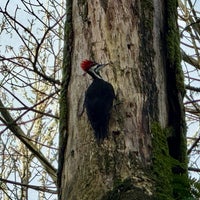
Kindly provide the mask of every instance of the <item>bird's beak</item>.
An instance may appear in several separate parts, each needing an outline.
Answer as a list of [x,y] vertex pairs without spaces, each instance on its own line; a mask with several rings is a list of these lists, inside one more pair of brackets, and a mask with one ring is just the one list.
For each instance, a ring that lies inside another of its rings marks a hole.
[[105,67],[106,66],[110,64],[108,63],[104,64],[99,64],[98,67],[98,71],[99,71]]
[[101,66],[102,68],[110,64],[111,63],[107,63],[105,64],[101,64]]

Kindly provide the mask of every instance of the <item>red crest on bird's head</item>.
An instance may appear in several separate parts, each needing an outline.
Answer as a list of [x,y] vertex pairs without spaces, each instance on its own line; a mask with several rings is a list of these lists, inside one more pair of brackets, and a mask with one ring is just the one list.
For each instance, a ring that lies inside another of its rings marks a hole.
[[90,68],[96,64],[95,62],[88,60],[83,60],[81,63],[81,67],[84,71],[88,71]]

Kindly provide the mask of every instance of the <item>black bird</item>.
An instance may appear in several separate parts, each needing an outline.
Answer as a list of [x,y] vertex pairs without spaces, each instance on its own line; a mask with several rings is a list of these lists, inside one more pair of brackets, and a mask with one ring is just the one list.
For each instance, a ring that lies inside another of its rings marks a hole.
[[110,114],[115,96],[113,86],[109,83],[103,80],[99,72],[102,68],[109,64],[110,63],[104,64],[99,64],[95,62],[89,60],[85,60],[81,62],[81,68],[93,78],[93,82],[92,83],[88,88],[85,94],[85,105],[89,121],[90,121],[91,125],[94,130],[94,132],[97,142],[99,143],[105,139],[108,135],[108,129]]

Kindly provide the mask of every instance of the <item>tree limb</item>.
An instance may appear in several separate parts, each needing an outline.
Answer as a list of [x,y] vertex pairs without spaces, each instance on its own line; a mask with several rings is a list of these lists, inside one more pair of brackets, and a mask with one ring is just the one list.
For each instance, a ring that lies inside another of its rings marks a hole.
[[200,169],[191,167],[188,168],[189,171],[200,172]]
[[196,92],[200,92],[200,88],[191,86],[190,85],[186,85],[186,89],[191,90]]
[[6,125],[15,136],[27,147],[40,162],[48,173],[56,185],[57,179],[56,170],[51,164],[40,151],[35,144],[32,143],[27,137],[21,128],[17,125],[15,121],[11,116],[7,109],[4,106],[1,100],[0,101],[0,112],[4,119],[4,123],[6,123]]
[[188,55],[183,51],[181,51],[183,60],[189,64],[195,67],[195,68],[200,69],[200,66],[197,60]]
[[187,155],[189,155],[192,151],[198,144],[200,140],[200,136],[199,138],[197,138],[190,148],[189,150],[188,148]]

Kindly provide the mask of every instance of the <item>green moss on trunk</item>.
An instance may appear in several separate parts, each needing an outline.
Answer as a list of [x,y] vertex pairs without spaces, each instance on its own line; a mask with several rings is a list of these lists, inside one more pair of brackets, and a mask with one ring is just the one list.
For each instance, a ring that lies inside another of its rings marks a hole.
[[180,43],[180,39],[177,22],[177,0],[169,0],[164,2],[167,4],[165,5],[166,13],[165,35],[166,41],[165,40],[166,50],[166,62],[167,84],[168,107],[169,113],[168,122],[168,126],[173,127],[173,131],[172,131],[170,136],[167,138],[168,142],[169,154],[172,158],[172,162],[173,184],[173,195],[174,199],[183,199],[189,196],[189,183],[187,175],[187,166],[186,143],[186,133],[185,116],[183,102],[183,98],[185,93],[184,82],[183,74],[181,66]]
[[177,22],[177,0],[168,0],[167,3],[167,33],[166,37],[167,47],[167,58],[171,65],[170,67],[173,67],[175,71],[176,85],[177,88],[179,92],[183,95],[185,94],[184,80],[184,76],[182,70],[181,63],[180,44],[180,39]]
[[162,200],[166,199],[167,200],[173,200],[173,189],[171,183],[172,183],[172,179],[171,162],[168,146],[167,142],[168,132],[167,130],[163,130],[160,126],[159,123],[152,123],[151,131],[153,138],[152,142],[153,148],[153,155],[152,159],[153,163],[153,176],[155,180],[156,185],[155,190],[155,199]]
[[167,138],[172,134],[173,130],[174,129],[170,128],[162,129],[159,123],[155,122],[152,125],[151,130],[153,137],[152,143],[153,145],[152,159],[153,163],[153,178],[155,181],[155,192],[154,199],[159,200],[171,200],[175,199],[180,200],[186,199],[190,197],[188,177],[186,173],[183,173],[175,174],[173,169],[178,167],[180,169],[184,169],[185,167],[185,163],[183,163],[177,160],[170,156],[169,151],[169,147],[167,142]]
[[67,131],[68,129],[68,102],[67,95],[68,87],[70,79],[71,71],[71,58],[73,43],[73,34],[72,13],[72,2],[71,0],[67,0],[66,3],[66,18],[64,31],[65,31],[64,41],[65,41],[63,53],[63,72],[62,77],[63,77],[61,90],[60,101],[60,116],[59,137],[59,151],[58,172],[58,194],[60,191],[60,189],[62,177],[62,172],[64,160],[64,154],[67,143],[68,135]]

